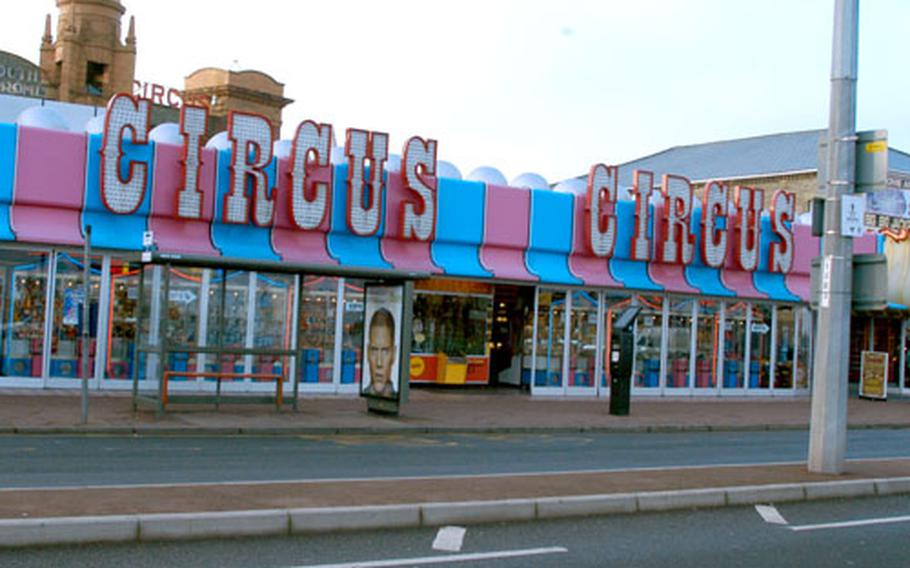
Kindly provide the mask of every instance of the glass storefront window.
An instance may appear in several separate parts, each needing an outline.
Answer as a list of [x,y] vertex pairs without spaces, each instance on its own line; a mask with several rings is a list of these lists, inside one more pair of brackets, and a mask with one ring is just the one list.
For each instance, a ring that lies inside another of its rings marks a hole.
[[720,303],[713,300],[700,300],[698,307],[696,349],[695,388],[715,389],[717,385],[718,360],[721,355],[720,350]]
[[[51,351],[49,370],[49,376],[57,378],[77,378],[82,376],[82,326],[86,324],[83,320],[84,295],[82,258],[76,258],[66,253],[58,253],[55,278]],[[93,258],[90,266],[89,307],[89,364],[88,377],[93,376],[96,345],[101,273],[101,258]]]
[[[131,379],[135,345],[140,274],[138,268],[132,268],[129,263],[113,258],[111,265],[109,309],[108,348],[105,376],[111,379]],[[151,268],[148,268],[145,277],[147,281],[152,279]]]
[[692,333],[692,311],[695,300],[671,298],[669,307],[668,326],[666,386],[670,388],[688,388],[692,384],[690,374],[690,357]]
[[[484,383],[489,382],[489,348],[493,307],[493,296],[484,294],[448,293],[439,291],[419,290],[415,293],[413,308],[411,356],[411,380],[417,383],[427,383],[440,382],[449,384]],[[454,283],[438,282],[431,281],[420,286],[444,288],[458,286]]]
[[349,278],[344,280],[343,300],[344,304],[342,317],[343,325],[342,354],[341,385],[347,385],[359,384],[361,375],[362,352],[364,320],[364,284],[362,280]]
[[910,320],[903,321],[904,329],[904,343],[901,348],[903,351],[904,368],[903,370],[904,374],[903,387],[905,389],[910,389]]
[[580,291],[573,291],[572,296],[572,320],[570,326],[570,338],[569,351],[570,362],[568,386],[573,387],[595,387],[595,369],[597,354],[598,301],[596,292]]
[[414,299],[411,349],[412,353],[442,353],[450,357],[482,356],[486,354],[488,339],[488,324],[492,308],[492,297],[460,296],[436,293],[417,292]]
[[635,356],[633,370],[633,386],[640,388],[659,388],[662,323],[662,306],[663,298],[656,296],[636,296],[636,300],[643,308],[635,320],[634,329]]
[[4,376],[41,378],[42,374],[42,358],[44,338],[48,267],[50,258],[47,253],[21,253],[17,251],[4,251],[0,256],[0,261],[3,265],[3,291],[9,291],[8,297],[4,293],[3,359],[2,372]]
[[[206,323],[206,333],[205,344],[210,347],[246,347],[249,289],[251,272],[218,269],[210,271]],[[204,359],[206,363],[206,370],[228,373],[244,373],[246,369],[244,356],[236,354],[222,354],[218,355],[207,355]],[[201,270],[186,275],[179,283],[177,278],[171,278],[171,296],[174,297],[174,289],[188,288],[192,290],[194,285],[198,286],[202,279]],[[185,306],[181,313],[175,315],[193,318],[190,306]],[[191,325],[188,321],[182,327],[188,330]],[[222,302],[224,306],[223,321],[221,316]]]
[[775,339],[776,351],[776,361],[774,377],[774,389],[789,389],[793,387],[794,351],[795,328],[796,310],[791,306],[778,306],[777,311],[777,334]]
[[766,389],[770,387],[770,374],[772,327],[772,307],[767,305],[751,304],[752,314],[750,341],[749,389]]
[[[293,275],[257,273],[255,305],[253,312],[254,323],[253,344],[254,348],[275,349],[287,349],[291,347],[291,328],[293,319],[294,279]],[[287,368],[288,358],[268,355],[254,356],[253,372],[264,374],[281,374],[282,370]]]
[[604,369],[601,386],[605,387],[609,386],[611,377],[611,364],[610,359],[613,348],[614,334],[613,323],[632,302],[632,298],[625,296],[612,296],[604,293],[604,350],[603,363]]
[[319,276],[304,276],[302,282],[300,316],[298,327],[301,348],[303,349],[303,363],[298,370],[299,381],[303,383],[333,383],[335,322],[336,314],[338,279],[333,277]]
[[748,309],[748,304],[744,302],[726,303],[723,339],[723,381],[722,386],[726,389],[743,388],[744,384],[745,358],[745,349],[747,332],[746,325]]
[[535,387],[562,387],[563,383],[562,370],[562,365],[564,350],[566,293],[562,291],[556,291],[540,289],[538,293],[536,363],[535,368],[534,383]]

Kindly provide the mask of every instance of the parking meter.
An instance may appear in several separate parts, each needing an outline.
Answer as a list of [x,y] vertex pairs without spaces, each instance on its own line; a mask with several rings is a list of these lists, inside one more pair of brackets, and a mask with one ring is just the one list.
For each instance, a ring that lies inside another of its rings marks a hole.
[[630,411],[631,379],[634,344],[633,322],[642,308],[639,306],[631,306],[622,313],[615,321],[613,327],[613,335],[611,343],[610,362],[610,403],[609,414],[614,415],[628,415]]

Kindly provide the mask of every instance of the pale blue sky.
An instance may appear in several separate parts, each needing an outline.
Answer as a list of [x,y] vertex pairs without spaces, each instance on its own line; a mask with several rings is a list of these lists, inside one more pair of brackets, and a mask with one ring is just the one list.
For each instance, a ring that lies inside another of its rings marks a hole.
[[[123,0],[128,15],[136,15],[138,44],[137,79],[182,88],[184,76],[205,65],[264,70],[286,85],[285,95],[296,101],[285,111],[282,137],[290,137],[297,122],[307,119],[333,123],[340,143],[347,127],[387,131],[393,153],[413,134],[438,139],[440,159],[451,161],[465,174],[479,165],[497,166],[509,180],[525,171],[540,173],[551,182],[586,172],[593,162],[618,163],[672,146],[827,126],[834,0],[773,0],[499,1],[495,0],[411,1]],[[910,74],[906,57],[910,10],[909,0],[864,0],[861,5],[858,107],[858,128],[889,128],[891,145],[910,152]],[[57,14],[54,0],[5,1],[1,47],[37,62],[45,13]]]

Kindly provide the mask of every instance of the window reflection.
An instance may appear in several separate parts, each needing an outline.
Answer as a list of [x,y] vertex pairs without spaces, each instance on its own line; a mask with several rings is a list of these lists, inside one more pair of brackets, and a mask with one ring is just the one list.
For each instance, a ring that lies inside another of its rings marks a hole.
[[633,371],[634,386],[641,388],[659,388],[659,382],[662,325],[662,310],[663,298],[658,296],[636,296],[635,300],[643,307],[635,321],[635,355]]

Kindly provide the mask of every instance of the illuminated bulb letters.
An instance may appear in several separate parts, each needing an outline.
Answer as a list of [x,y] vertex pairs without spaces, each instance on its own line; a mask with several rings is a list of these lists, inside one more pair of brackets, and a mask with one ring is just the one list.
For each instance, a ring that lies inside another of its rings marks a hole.
[[[418,137],[412,137],[407,142],[404,149],[401,169],[406,188],[416,193],[420,197],[421,205],[408,201],[402,202],[401,229],[402,239],[431,240],[435,233],[437,182],[435,177],[437,144],[435,140],[426,141]],[[420,174],[431,177],[425,181]]]
[[120,214],[130,214],[138,209],[144,198],[147,182],[148,163],[130,162],[126,178],[122,177],[120,165],[123,154],[124,131],[130,131],[132,144],[146,144],[148,140],[148,131],[150,107],[150,101],[137,99],[125,94],[114,95],[108,104],[101,153],[101,171],[100,190],[103,203],[110,211]]
[[[302,122],[298,127],[293,143],[291,161],[290,207],[292,223],[299,228],[308,230],[315,229],[321,225],[328,210],[332,173],[330,165],[330,149],[332,137],[332,126],[325,124],[317,124],[310,120]],[[318,167],[329,167],[329,183],[311,180],[313,170]]]
[[[388,135],[384,133],[366,131],[348,128],[345,150],[349,162],[347,184],[347,226],[354,235],[369,236],[378,232],[382,207],[382,185],[384,164],[388,156]],[[370,161],[370,179],[366,179],[366,160]]]
[[617,196],[618,169],[614,167],[609,167],[602,164],[597,164],[591,167],[588,178],[586,198],[586,241],[589,251],[597,257],[611,257],[615,246],[616,228],[616,220],[614,209]]

